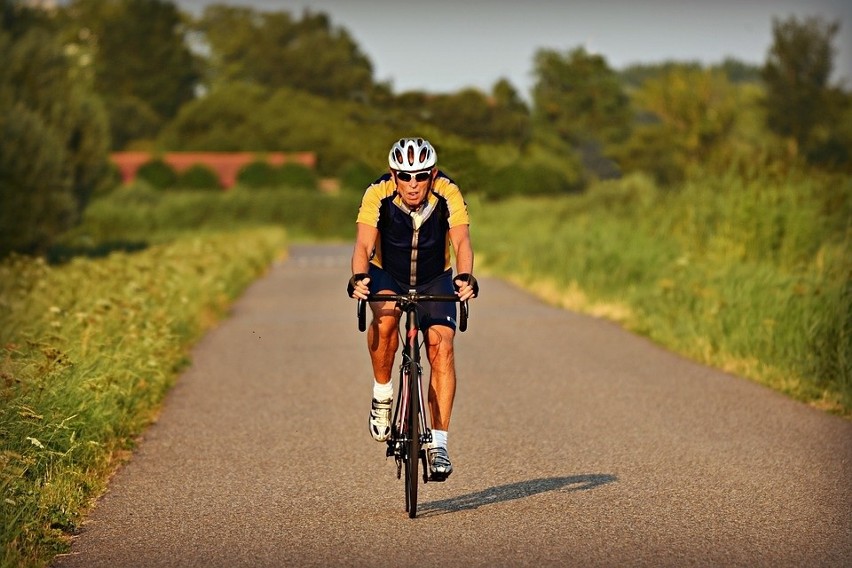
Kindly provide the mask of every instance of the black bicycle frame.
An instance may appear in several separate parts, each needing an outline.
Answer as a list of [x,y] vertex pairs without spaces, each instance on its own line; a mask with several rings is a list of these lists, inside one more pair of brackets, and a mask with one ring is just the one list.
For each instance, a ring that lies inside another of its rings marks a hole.
[[[459,302],[458,296],[419,294],[412,290],[407,294],[388,294],[370,295],[366,300],[358,300],[359,331],[364,331],[366,327],[366,302],[393,302],[405,315],[405,333],[403,340],[399,390],[392,420],[391,436],[387,441],[386,456],[395,458],[397,466],[397,478],[401,478],[402,466],[406,466],[406,510],[411,518],[416,517],[417,499],[416,461],[422,461],[423,483],[428,482],[428,466],[424,447],[432,441],[431,429],[427,423],[426,412],[426,402],[421,384],[422,368],[420,361],[420,322],[419,303],[432,301],[445,302]],[[466,331],[469,305],[465,300],[460,307],[459,331]],[[415,412],[412,416],[411,407],[415,405]],[[413,438],[413,432],[418,432],[417,437]]]

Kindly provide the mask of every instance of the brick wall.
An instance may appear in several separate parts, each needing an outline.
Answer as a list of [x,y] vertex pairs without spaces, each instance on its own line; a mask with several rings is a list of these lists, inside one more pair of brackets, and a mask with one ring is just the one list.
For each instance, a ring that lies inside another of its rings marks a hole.
[[292,153],[276,152],[263,153],[237,152],[170,152],[159,154],[148,152],[138,152],[132,151],[111,153],[111,158],[120,170],[123,182],[127,183],[133,181],[140,166],[156,157],[160,158],[180,173],[196,164],[201,164],[210,168],[217,174],[223,187],[230,188],[235,184],[238,172],[245,165],[258,160],[264,160],[272,165],[277,166],[290,162],[299,163],[314,169],[316,165],[316,155],[311,152]]

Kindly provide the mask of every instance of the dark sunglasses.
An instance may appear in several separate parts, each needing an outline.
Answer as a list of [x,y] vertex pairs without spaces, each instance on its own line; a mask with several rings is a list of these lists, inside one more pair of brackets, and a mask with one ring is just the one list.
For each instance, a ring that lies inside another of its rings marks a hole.
[[428,180],[432,174],[431,170],[427,170],[414,173],[414,174],[407,172],[395,171],[396,175],[401,181],[408,182],[413,178],[418,182],[422,182]]

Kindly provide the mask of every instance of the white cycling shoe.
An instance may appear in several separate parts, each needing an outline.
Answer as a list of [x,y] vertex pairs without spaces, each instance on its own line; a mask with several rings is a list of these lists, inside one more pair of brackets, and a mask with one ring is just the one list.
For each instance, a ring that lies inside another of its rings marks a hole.
[[381,401],[372,398],[372,402],[369,421],[369,427],[370,433],[374,440],[381,442],[386,441],[390,435],[390,417],[392,405],[392,399]]

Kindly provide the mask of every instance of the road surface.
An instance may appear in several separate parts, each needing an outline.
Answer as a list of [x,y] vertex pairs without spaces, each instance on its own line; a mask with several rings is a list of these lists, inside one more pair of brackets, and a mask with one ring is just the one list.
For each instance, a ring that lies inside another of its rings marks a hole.
[[73,544],[72,552],[55,560],[56,567],[465,566],[852,566],[852,422],[822,413],[748,381],[691,363],[607,322],[550,307],[504,282],[483,278],[481,297],[472,303],[469,331],[457,337],[458,392],[448,441],[456,472],[445,482],[422,486],[418,519],[405,515],[403,484],[395,478],[395,467],[367,432],[371,376],[364,335],[357,332],[354,302],[345,297],[350,246],[296,246],[236,303],[231,317],[211,332],[193,349],[193,363],[169,394],[158,422],[147,431],[131,461],[120,470]]

